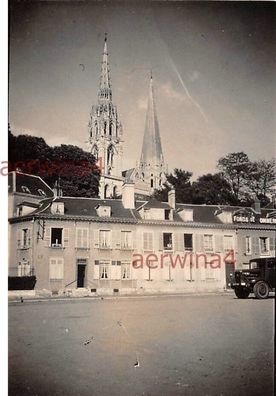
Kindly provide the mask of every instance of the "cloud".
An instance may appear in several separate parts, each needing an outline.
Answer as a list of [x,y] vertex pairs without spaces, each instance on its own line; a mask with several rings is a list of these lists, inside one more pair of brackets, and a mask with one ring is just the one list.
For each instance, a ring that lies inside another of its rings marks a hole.
[[193,82],[199,79],[200,75],[200,73],[196,70],[193,71],[193,72],[189,74],[189,79],[192,83]]
[[187,101],[187,99],[186,95],[184,95],[175,90],[172,86],[171,82],[167,82],[167,83],[161,85],[159,89],[160,93],[167,97],[168,99],[180,101],[180,102]]
[[140,97],[137,101],[137,105],[140,110],[146,110],[147,108],[147,97],[143,96],[144,97]]

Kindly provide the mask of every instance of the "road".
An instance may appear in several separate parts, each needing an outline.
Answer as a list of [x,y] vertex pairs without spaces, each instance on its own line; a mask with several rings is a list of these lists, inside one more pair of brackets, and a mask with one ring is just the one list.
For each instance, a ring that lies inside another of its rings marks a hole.
[[[107,299],[99,300],[92,299],[61,301],[11,303],[9,307],[9,396],[39,395],[94,396],[118,395],[123,396],[150,396],[198,395],[221,396],[236,395],[264,396],[273,394],[273,347],[274,299],[258,300],[251,298],[244,300],[237,300],[232,293],[203,296],[168,296]],[[135,367],[138,361],[139,367]]]

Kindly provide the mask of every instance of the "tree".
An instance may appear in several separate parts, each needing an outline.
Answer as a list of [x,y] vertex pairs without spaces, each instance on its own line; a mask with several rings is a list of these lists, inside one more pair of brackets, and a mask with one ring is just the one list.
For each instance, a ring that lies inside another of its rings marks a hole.
[[14,170],[19,169],[23,172],[41,176],[43,180],[51,186],[49,187],[54,187],[55,181],[59,178],[64,195],[69,196],[77,196],[96,197],[98,193],[100,174],[100,170],[96,165],[95,158],[92,154],[87,152],[76,146],[68,145],[64,145],[52,147],[48,146],[43,138],[25,135],[14,136],[9,130],[9,170]]
[[231,187],[232,191],[237,202],[241,202],[245,196],[246,192],[246,181],[248,177],[250,170],[251,164],[247,155],[243,152],[238,152],[234,153],[229,153],[226,157],[219,158],[217,167],[221,171],[223,176],[228,182]]
[[276,162],[274,158],[270,160],[261,160],[252,162],[250,166],[250,171],[247,178],[245,183],[248,189],[250,194],[257,196],[260,201],[262,206],[266,205],[270,202],[270,198],[275,192],[276,176],[275,178],[276,172]]
[[199,177],[196,182],[193,182],[192,186],[193,204],[224,205],[236,205],[237,201],[233,193],[230,185],[227,180],[223,178],[222,174],[218,173],[213,175],[210,173]]
[[155,190],[154,195],[155,198],[161,201],[167,201],[168,197],[168,191],[174,188],[176,192],[176,201],[182,203],[192,203],[192,187],[190,179],[192,175],[192,173],[188,171],[185,171],[181,169],[175,168],[173,173],[166,175],[166,181],[160,190]]

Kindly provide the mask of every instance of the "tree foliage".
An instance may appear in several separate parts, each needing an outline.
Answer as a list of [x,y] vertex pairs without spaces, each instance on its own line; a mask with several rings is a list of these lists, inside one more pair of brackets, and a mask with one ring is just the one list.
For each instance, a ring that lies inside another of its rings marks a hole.
[[167,201],[168,197],[168,191],[174,188],[176,192],[176,201],[184,203],[192,203],[192,185],[190,180],[192,173],[188,171],[185,171],[181,169],[175,168],[174,172],[166,175],[166,181],[163,185],[161,189],[155,190],[154,195],[155,198],[161,201]]
[[19,169],[24,172],[41,176],[52,188],[58,178],[59,179],[63,194],[67,196],[73,196],[96,197],[98,194],[100,171],[96,164],[94,156],[78,147],[72,145],[48,146],[43,138],[25,135],[14,136],[9,129],[9,170],[14,170]]

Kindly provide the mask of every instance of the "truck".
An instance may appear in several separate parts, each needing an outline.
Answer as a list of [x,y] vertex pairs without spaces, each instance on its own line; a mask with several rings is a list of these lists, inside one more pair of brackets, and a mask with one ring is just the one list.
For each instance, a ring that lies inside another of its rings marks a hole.
[[270,293],[271,292],[275,291],[276,275],[276,257],[268,257],[266,258],[258,258],[250,260],[249,264],[249,268],[244,270],[236,270],[232,276],[230,284],[231,288],[234,289],[235,295],[240,299],[246,299],[252,292],[257,299],[267,299]]

